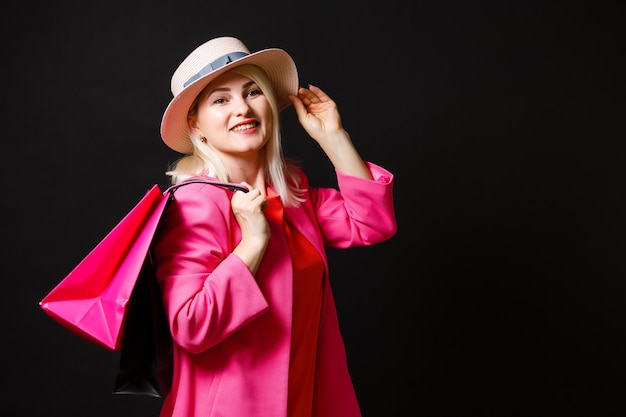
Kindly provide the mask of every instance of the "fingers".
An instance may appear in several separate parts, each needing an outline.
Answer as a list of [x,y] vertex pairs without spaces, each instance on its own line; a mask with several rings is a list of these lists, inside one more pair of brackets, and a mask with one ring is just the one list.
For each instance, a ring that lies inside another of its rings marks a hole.
[[319,88],[311,84],[310,83],[308,88],[300,87],[298,91],[298,97],[303,103],[307,107],[312,104],[320,103],[324,101],[329,101],[330,97],[324,92]]
[[327,101],[331,100],[329,96],[322,90],[318,87],[311,84],[309,84],[309,92],[314,94],[318,101]]
[[289,98],[294,106],[295,110],[299,115],[303,112],[316,111],[322,110],[335,105],[334,101],[322,90],[319,87],[309,84],[308,88],[303,87],[299,87],[298,91],[296,95],[290,95]]
[[242,209],[252,212],[264,212],[268,205],[268,202],[266,198],[261,192],[261,191],[255,188],[246,182],[242,182],[241,184],[250,190],[246,193],[240,191],[236,191],[238,203],[237,205]]

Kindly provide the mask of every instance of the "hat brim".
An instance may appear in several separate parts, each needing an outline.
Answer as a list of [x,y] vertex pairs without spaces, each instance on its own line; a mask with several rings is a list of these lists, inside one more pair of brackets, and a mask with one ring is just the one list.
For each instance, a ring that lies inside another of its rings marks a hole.
[[282,49],[271,48],[252,53],[230,63],[196,80],[190,84],[170,101],[162,117],[160,133],[165,144],[172,149],[183,154],[190,154],[193,148],[189,136],[189,128],[187,118],[189,109],[194,100],[210,82],[222,74],[234,68],[244,64],[253,64],[263,68],[274,88],[278,106],[281,111],[290,105],[289,95],[296,95],[298,88],[298,77],[296,65],[291,57]]

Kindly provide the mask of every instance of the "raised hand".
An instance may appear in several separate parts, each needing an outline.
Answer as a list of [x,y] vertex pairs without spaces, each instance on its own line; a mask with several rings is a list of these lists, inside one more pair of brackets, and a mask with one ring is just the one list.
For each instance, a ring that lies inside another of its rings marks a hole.
[[300,123],[310,136],[317,141],[324,140],[325,136],[343,130],[340,116],[335,102],[321,89],[313,85],[309,85],[309,88],[300,87],[296,96],[290,96]]

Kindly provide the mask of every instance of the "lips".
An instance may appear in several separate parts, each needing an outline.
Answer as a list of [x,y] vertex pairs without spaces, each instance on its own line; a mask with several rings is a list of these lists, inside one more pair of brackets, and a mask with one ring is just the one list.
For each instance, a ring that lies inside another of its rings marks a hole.
[[232,131],[237,132],[243,131],[255,128],[258,124],[257,122],[251,122],[247,123],[244,123],[236,126],[231,129]]

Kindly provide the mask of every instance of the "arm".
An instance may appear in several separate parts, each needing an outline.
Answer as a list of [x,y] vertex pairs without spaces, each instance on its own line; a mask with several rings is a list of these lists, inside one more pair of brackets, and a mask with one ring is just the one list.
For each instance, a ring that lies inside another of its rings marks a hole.
[[393,196],[394,176],[384,168],[370,162],[365,162],[373,179],[369,180],[336,172],[340,191],[333,188],[310,188],[311,203],[326,245],[333,247],[345,248],[357,246],[367,246],[385,241],[394,236],[397,230]]
[[309,84],[309,88],[299,88],[297,96],[290,96],[300,123],[311,137],[316,140],[335,168],[343,174],[365,179],[372,179],[370,171],[352,142],[348,132],[343,129],[340,116],[335,102],[318,87]]
[[238,240],[236,230],[237,225],[231,215],[231,202],[227,191],[208,185],[190,185],[177,191],[174,200],[167,209],[154,248],[157,267],[157,275],[173,339],[180,347],[195,353],[201,352],[217,344],[266,311],[268,305],[248,265],[233,251]]

